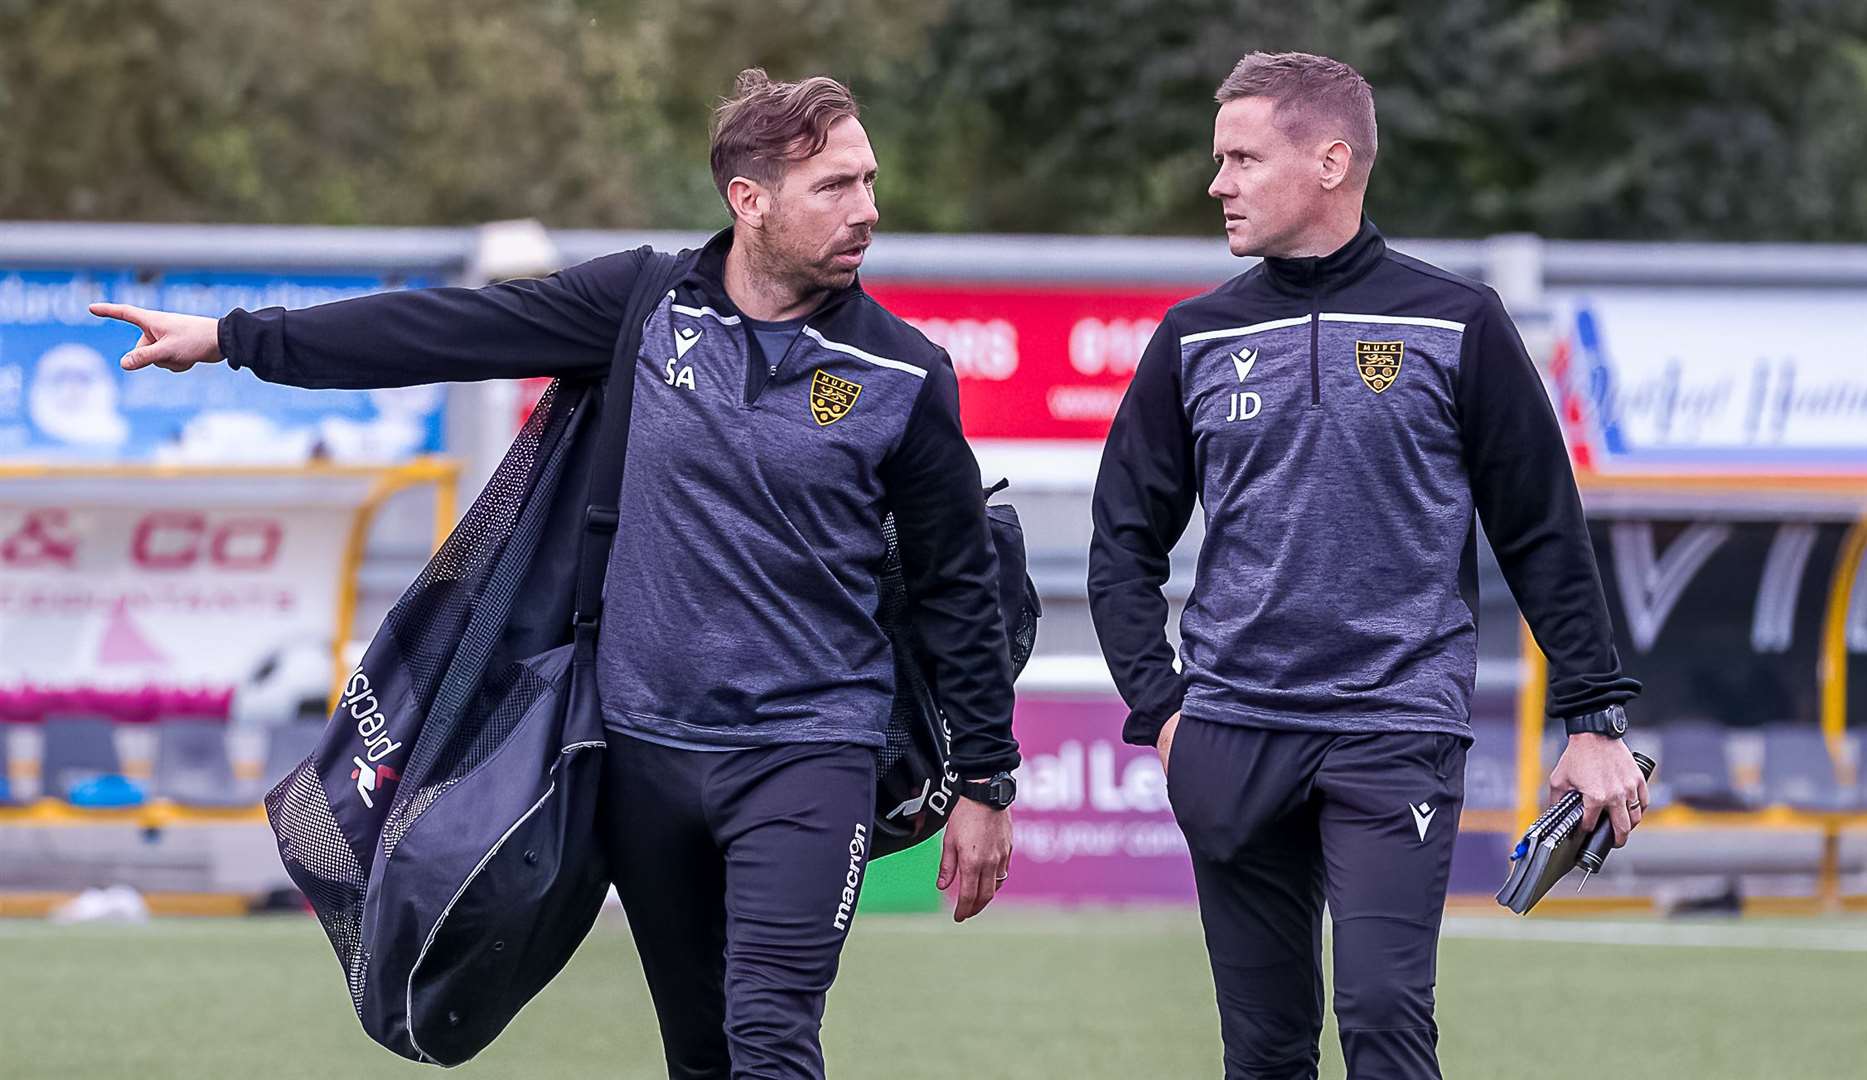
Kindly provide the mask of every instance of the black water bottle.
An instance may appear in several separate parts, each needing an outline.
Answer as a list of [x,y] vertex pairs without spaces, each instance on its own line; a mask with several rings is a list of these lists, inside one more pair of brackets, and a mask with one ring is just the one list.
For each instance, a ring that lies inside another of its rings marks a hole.
[[[1596,826],[1589,836],[1578,858],[1578,864],[1587,874],[1599,873],[1613,845],[1613,833],[1612,824],[1605,806]],[[1655,767],[1654,760],[1638,752],[1633,752],[1633,758],[1645,778],[1651,780]]]

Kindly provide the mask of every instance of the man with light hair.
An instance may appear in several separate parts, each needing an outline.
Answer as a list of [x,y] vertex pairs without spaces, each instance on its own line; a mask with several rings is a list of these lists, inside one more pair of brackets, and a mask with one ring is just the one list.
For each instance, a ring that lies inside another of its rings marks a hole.
[[[849,90],[827,76],[779,83],[753,68],[717,112],[710,163],[731,218],[646,322],[597,647],[598,687],[608,734],[602,814],[610,865],[657,1009],[669,1076],[675,1080],[823,1077],[820,1023],[872,848],[877,759],[893,703],[896,658],[877,620],[886,512],[893,510],[912,623],[950,730],[959,795],[946,831],[937,885],[956,894],[955,919],[966,920],[988,904],[1008,872],[1013,767],[1011,666],[978,467],[961,430],[956,374],[946,353],[864,293],[857,277],[876,222],[876,161]],[[100,304],[92,312],[134,323],[144,334],[121,366],[181,369],[223,358],[269,381],[309,387],[390,387],[452,380],[607,374],[639,260],[622,252],[535,281],[385,294],[300,310],[235,311],[219,320]]]
[[[1550,666],[1548,709],[1570,732],[1550,788],[1584,793],[1589,828],[1605,810],[1620,844],[1643,814],[1647,786],[1620,738],[1637,682],[1623,674],[1566,449],[1539,377],[1495,291],[1391,250],[1361,209],[1378,147],[1372,90],[1348,64],[1306,53],[1249,54],[1219,86],[1211,195],[1221,203],[1231,253],[1263,261],[1219,288],[1171,308],[1141,360],[1105,447],[1094,496],[1089,600],[1101,645],[1130,710],[1124,739],[1159,749],[1176,818],[1188,840],[1218,999],[1227,1078],[1315,1078],[1322,1016],[1321,917],[1326,899],[1334,933],[1335,1009],[1351,1078],[1439,1077],[1433,1005],[1435,954],[1459,816],[1476,658],[1476,513]],[[1183,620],[1179,670],[1165,632],[1169,555],[1199,501],[1207,527]]]

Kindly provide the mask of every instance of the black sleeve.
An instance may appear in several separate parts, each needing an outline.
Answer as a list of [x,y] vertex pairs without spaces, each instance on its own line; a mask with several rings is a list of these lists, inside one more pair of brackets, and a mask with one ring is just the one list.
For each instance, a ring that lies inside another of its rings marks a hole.
[[1131,710],[1122,730],[1125,742],[1153,746],[1164,723],[1180,709],[1185,690],[1165,631],[1169,606],[1162,589],[1170,574],[1170,553],[1187,526],[1197,496],[1192,436],[1182,403],[1179,342],[1170,312],[1148,345],[1116,415],[1102,457],[1092,501],[1093,533],[1089,556],[1088,596],[1091,614],[1100,645],[1118,689]]
[[264,381],[308,388],[387,388],[427,383],[604,373],[608,368],[639,257],[628,252],[602,257],[541,279],[514,280],[477,289],[441,288],[384,293],[296,310],[269,308],[252,313],[237,308],[219,321],[220,348],[232,368],[248,367]]
[[1640,692],[1640,683],[1622,672],[1591,541],[1564,440],[1543,383],[1497,294],[1487,289],[1485,307],[1464,333],[1457,394],[1463,451],[1475,506],[1511,591],[1549,665],[1547,710],[1552,717],[1569,717],[1629,700]]
[[978,465],[962,433],[956,375],[948,362],[930,368],[901,441],[881,464],[881,476],[897,527],[897,537],[914,627],[932,662],[935,689],[952,731],[952,767],[963,779],[979,779],[1016,768],[1020,759],[1012,728],[1013,692],[1009,648],[998,599],[997,557],[989,531]]

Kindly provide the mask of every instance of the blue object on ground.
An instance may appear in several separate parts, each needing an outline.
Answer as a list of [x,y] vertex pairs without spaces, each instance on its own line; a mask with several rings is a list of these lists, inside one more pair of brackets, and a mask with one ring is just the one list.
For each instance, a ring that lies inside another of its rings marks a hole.
[[75,784],[70,790],[68,800],[73,806],[99,808],[140,806],[146,800],[141,787],[119,774],[103,774]]

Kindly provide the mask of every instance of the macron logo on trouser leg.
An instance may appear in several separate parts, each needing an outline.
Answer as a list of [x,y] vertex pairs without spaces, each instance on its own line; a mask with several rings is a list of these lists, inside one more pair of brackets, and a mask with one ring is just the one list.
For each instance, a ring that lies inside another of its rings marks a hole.
[[840,900],[833,921],[834,928],[840,931],[846,931],[855,905],[866,853],[866,826],[858,822],[848,847],[849,861]]
[[1427,802],[1423,801],[1416,806],[1410,806],[1415,825],[1420,839],[1423,842],[1433,817],[1437,813],[1437,808],[1431,808]]

